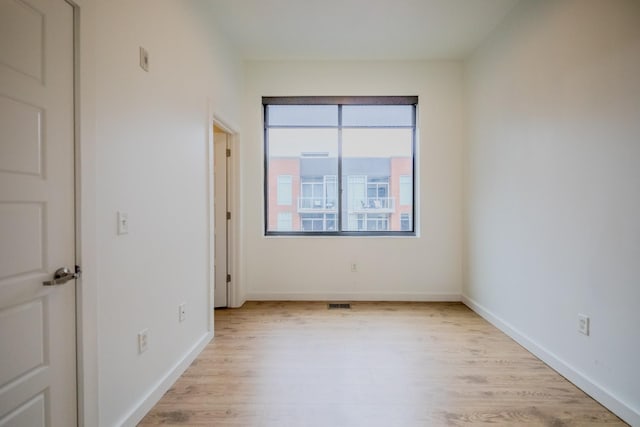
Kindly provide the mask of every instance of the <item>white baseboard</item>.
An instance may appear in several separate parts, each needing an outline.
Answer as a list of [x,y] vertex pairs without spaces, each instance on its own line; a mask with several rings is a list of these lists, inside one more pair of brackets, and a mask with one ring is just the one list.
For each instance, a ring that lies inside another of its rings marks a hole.
[[506,334],[582,390],[625,421],[633,426],[640,426],[640,412],[617,397],[613,393],[592,380],[585,374],[573,368],[570,364],[539,344],[535,341],[489,310],[469,297],[462,295],[462,302],[479,315]]
[[373,292],[317,293],[260,292],[249,292],[246,296],[246,301],[381,301],[412,302],[428,302],[435,301],[458,302],[462,300],[460,294],[438,293],[402,293],[395,292],[383,293]]
[[186,353],[184,357],[180,360],[156,383],[152,389],[135,407],[123,420],[119,425],[123,427],[136,426],[161,398],[185,371],[211,340],[213,337],[213,332],[208,332]]

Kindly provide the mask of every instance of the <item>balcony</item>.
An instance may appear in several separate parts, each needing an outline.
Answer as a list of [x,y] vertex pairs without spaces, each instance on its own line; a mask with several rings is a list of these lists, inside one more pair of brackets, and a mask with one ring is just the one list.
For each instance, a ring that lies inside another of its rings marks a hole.
[[316,213],[337,212],[337,200],[332,198],[314,197],[298,197],[298,212],[312,213]]
[[[348,209],[348,213],[395,213],[395,198],[391,197],[372,197],[358,200],[349,204]],[[332,213],[337,212],[337,200],[328,198],[316,197],[298,197],[298,213]]]
[[372,197],[354,201],[348,205],[348,213],[391,213],[395,212],[395,197]]

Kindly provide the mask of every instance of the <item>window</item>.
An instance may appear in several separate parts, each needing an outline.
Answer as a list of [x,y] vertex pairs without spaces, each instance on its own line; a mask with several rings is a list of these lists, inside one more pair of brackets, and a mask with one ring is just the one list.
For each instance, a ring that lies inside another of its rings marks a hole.
[[301,176],[301,186],[299,202],[300,209],[322,209],[337,207],[337,181],[336,176]]
[[409,213],[401,213],[400,220],[400,222],[401,230],[406,231],[412,230],[410,217]]
[[292,176],[288,175],[280,175],[277,179],[277,205],[284,205],[288,206],[292,204]]
[[329,231],[336,231],[336,214],[301,214],[301,223],[302,231],[308,232]]
[[388,215],[384,214],[368,214],[366,220],[367,231],[389,231],[389,226]]
[[280,231],[286,232],[287,231],[291,231],[292,229],[292,213],[290,212],[279,212],[277,218],[277,230]]
[[[414,216],[413,196],[414,186],[416,110],[418,97],[263,97],[265,140],[265,234],[283,234],[376,235],[387,234],[414,235],[414,223],[406,220],[404,214]],[[281,206],[295,206],[285,224]]]
[[[348,228],[353,231],[360,231],[358,232],[367,231],[389,231],[389,214],[356,214],[350,216],[349,220],[350,222]],[[406,232],[411,230],[402,230]]]
[[411,177],[407,175],[401,175],[399,178],[400,205],[412,205],[412,198],[413,187]]

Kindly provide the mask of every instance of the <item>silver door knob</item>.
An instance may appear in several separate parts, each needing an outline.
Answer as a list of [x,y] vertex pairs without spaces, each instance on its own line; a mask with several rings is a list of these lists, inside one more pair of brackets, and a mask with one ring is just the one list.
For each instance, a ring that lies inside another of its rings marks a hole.
[[70,280],[75,279],[79,277],[79,273],[73,272],[67,267],[62,267],[55,271],[53,280],[45,281],[43,283],[44,286],[51,286],[64,284]]

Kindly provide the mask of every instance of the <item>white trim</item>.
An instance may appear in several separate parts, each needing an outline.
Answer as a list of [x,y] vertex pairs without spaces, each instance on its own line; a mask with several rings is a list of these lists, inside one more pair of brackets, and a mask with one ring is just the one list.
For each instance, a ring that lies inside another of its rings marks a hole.
[[[229,244],[228,257],[229,272],[232,277],[231,286],[229,286],[227,299],[228,307],[241,307],[245,300],[241,291],[240,254],[241,237],[239,228],[241,211],[239,205],[240,197],[237,193],[240,187],[239,182],[239,157],[240,153],[238,128],[233,124],[227,121],[215,112],[210,100],[209,104],[212,118],[212,123],[227,134],[227,147],[232,151],[231,160],[228,164],[227,177],[228,181],[228,207],[232,213],[227,239]],[[214,198],[213,186],[209,195],[211,207],[210,221],[213,221],[213,202]],[[213,264],[214,243],[212,237],[209,260]],[[212,275],[210,280],[212,292],[214,292],[214,273],[213,266],[210,270]],[[210,150],[213,154],[213,127],[210,122],[211,133],[212,137]],[[214,230],[213,222],[211,222],[211,234]],[[211,175],[213,180],[213,169],[210,165]],[[209,160],[209,164],[213,165],[212,156]],[[209,313],[213,313],[213,306]]]
[[213,115],[213,121],[215,125],[221,129],[226,133],[230,135],[237,135],[237,131],[236,130],[234,130],[238,128],[224,119],[218,114],[214,112]]
[[[81,134],[81,108],[80,61],[81,57],[80,44],[80,7],[74,2],[67,0],[73,11],[73,92],[74,142],[74,201],[75,207],[74,211],[75,253],[75,266],[83,267],[83,240],[82,227],[83,223],[82,186],[83,180]],[[76,316],[75,323],[75,359],[76,418],[76,426],[83,426],[87,417],[87,403],[88,389],[85,374],[86,359],[88,352],[84,348],[86,338],[83,333],[83,321],[85,317],[83,311],[84,295],[83,291],[85,287],[82,275],[75,280],[75,296],[74,307]]]
[[243,219],[243,211],[240,206],[242,197],[241,156],[240,135],[234,132],[228,138],[228,142],[232,151],[231,160],[228,164],[228,175],[230,178],[230,184],[228,187],[228,202],[231,208],[232,216],[230,227],[230,232],[228,237],[231,243],[230,260],[230,270],[232,277],[231,285],[229,288],[229,307],[241,307],[246,300],[244,293],[243,284],[244,271],[242,267],[244,264],[242,246],[244,232],[241,226]]
[[95,3],[91,0],[66,0],[74,9],[74,94],[76,193],[76,261],[82,268],[82,276],[76,282],[76,364],[77,386],[77,425],[81,427],[86,426],[97,426],[99,422],[99,368],[98,338],[97,251],[96,213],[95,136],[95,27]]
[[619,398],[611,391],[594,381],[586,374],[576,369],[569,363],[539,344],[534,340],[488,309],[467,296],[462,295],[462,302],[472,310],[499,329],[564,377],[604,406],[631,425],[640,426],[640,412]]
[[[208,299],[208,331],[213,333],[214,329],[214,315],[215,303],[214,299],[215,291],[215,272],[214,265],[215,243],[214,177],[214,126],[219,128],[228,135],[227,140],[227,147],[233,151],[237,142],[237,132],[234,126],[217,114],[215,110],[213,101],[209,97],[207,100],[208,111],[207,118],[207,148],[208,152],[207,175],[207,187],[209,228],[207,232],[209,237],[208,254],[209,265],[208,270],[208,281],[209,286]],[[226,237],[230,240],[231,249],[227,255],[232,277],[236,277],[235,273],[237,260],[231,255],[237,243],[234,239],[236,235],[234,227],[238,220],[232,220],[231,225],[232,233]],[[237,212],[238,210],[235,204],[238,199],[234,197],[232,191],[230,190],[228,205],[232,212]],[[233,306],[236,297],[230,286],[227,297],[228,306]],[[236,179],[235,172],[235,168],[231,167],[231,173],[227,172],[227,179],[231,178],[231,184],[234,185],[233,181]],[[238,283],[235,278],[233,284]]]
[[246,300],[253,301],[343,301],[347,300],[352,301],[384,301],[407,302],[457,302],[461,301],[459,294],[441,293],[410,293],[392,292],[387,293],[383,292],[340,292],[322,293],[268,292],[248,292],[246,295]]
[[213,337],[213,333],[209,332],[204,335],[185,355],[185,356],[174,365],[152,388],[150,392],[146,394],[122,420],[122,421],[115,424],[121,426],[136,426],[180,377],[209,343]]
[[214,258],[215,248],[215,223],[214,196],[215,192],[214,188],[214,133],[215,115],[211,98],[207,98],[207,121],[206,125],[207,129],[207,196],[208,200],[207,207],[208,227],[207,231],[208,241],[208,249],[207,258],[208,262],[207,273],[207,281],[209,289],[207,295],[208,300],[207,329],[209,333],[214,334],[214,305],[215,283]]

